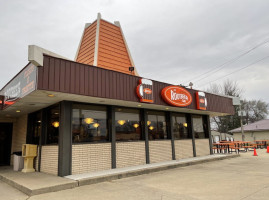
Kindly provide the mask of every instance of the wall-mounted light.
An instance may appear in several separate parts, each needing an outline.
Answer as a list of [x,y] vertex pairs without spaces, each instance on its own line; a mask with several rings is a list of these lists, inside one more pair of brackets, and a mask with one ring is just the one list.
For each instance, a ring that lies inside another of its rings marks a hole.
[[152,130],[155,128],[152,126],[150,126],[149,129]]
[[122,125],[125,124],[126,121],[124,120],[118,120],[118,124]]
[[98,123],[94,123],[93,126],[95,128],[97,128],[101,125]]
[[148,127],[151,123],[151,121],[147,121],[147,122]]
[[189,125],[187,123],[183,123],[183,126],[186,127]]
[[134,128],[138,128],[139,126],[140,125],[136,123],[134,124],[133,125]]
[[16,110],[17,114],[18,113],[22,112],[20,110]]
[[56,121],[51,124],[56,128],[60,127],[58,126],[60,125],[58,121]]
[[90,124],[93,123],[94,119],[92,118],[85,118],[84,120],[86,124]]

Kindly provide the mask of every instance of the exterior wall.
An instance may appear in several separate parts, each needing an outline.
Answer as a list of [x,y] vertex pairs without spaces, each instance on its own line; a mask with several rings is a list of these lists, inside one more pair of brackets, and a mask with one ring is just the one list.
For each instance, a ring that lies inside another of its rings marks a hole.
[[190,158],[193,157],[193,148],[192,141],[191,139],[187,139],[185,140],[174,140],[175,148],[176,161],[177,160],[186,158]]
[[72,174],[77,174],[106,170],[111,169],[111,144],[109,143],[100,143],[98,144],[82,144],[72,145]]
[[157,141],[149,141],[149,149],[150,163],[155,163],[159,162],[168,161],[172,160],[172,155],[171,140],[161,140]]
[[[254,140],[269,140],[269,129],[268,131],[254,132],[246,132],[244,133],[245,137],[245,141],[249,141],[254,142]],[[232,133],[234,134],[233,136],[236,141],[239,140],[241,141],[242,139],[242,134],[240,133]]]
[[140,165],[146,164],[145,145],[145,141],[140,141],[142,142],[117,142],[116,145],[116,164],[117,168]]
[[195,140],[196,150],[196,154],[197,158],[199,156],[203,156],[210,155],[210,151],[209,140],[208,138],[206,139],[197,139]]
[[[140,77],[134,76],[119,72],[96,67],[74,62],[52,57],[50,56],[44,55],[44,67],[38,67],[38,77],[37,90],[44,90],[60,92],[95,97],[106,98],[126,101],[139,102],[140,101],[135,91],[137,87]],[[232,99],[212,94],[206,93],[208,105],[207,110],[209,112],[216,112],[234,114],[234,108],[232,104]],[[155,94],[153,98],[154,104],[168,106],[168,105],[162,98],[160,94],[163,88],[169,86],[169,84],[156,81],[153,81],[153,94]],[[191,95],[193,99],[192,103],[183,109],[191,109],[198,112],[197,108],[195,98],[196,90],[186,89]],[[71,81],[74,84],[70,84]]]
[[46,173],[56,175],[58,175],[58,145],[49,145],[47,146],[42,146],[41,157],[41,166],[40,171]]
[[[12,140],[11,153],[18,151],[22,151],[22,144],[24,144],[26,143],[27,125],[27,115],[24,115],[20,117],[16,119],[17,120],[13,123],[13,127]],[[13,156],[11,156],[11,165],[13,165]]]

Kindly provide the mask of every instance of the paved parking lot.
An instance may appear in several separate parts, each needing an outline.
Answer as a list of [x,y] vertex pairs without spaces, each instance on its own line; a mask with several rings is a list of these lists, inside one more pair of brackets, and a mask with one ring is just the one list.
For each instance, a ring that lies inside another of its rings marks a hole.
[[[241,153],[241,157],[190,166],[144,175],[107,182],[75,188],[73,189],[33,196],[29,198],[30,200],[61,199],[65,200],[106,199],[121,199],[125,199],[170,200],[214,200],[218,199],[233,200],[233,199],[240,200],[269,200],[269,155],[264,148],[257,151],[259,156],[256,157],[252,156],[253,152]],[[17,198],[20,199],[26,199],[24,195]]]

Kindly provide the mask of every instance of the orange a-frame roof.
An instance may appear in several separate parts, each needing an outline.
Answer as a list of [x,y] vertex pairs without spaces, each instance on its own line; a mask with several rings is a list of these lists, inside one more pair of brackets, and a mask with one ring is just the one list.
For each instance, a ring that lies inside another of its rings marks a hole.
[[134,72],[129,71],[129,67],[135,67],[129,50],[125,39],[119,22],[115,22],[115,25],[102,19],[100,14],[98,14],[97,20],[90,24],[86,24],[78,49],[77,54],[75,60],[78,62],[90,65],[92,65],[112,70],[117,71],[128,74],[138,75],[135,68]]

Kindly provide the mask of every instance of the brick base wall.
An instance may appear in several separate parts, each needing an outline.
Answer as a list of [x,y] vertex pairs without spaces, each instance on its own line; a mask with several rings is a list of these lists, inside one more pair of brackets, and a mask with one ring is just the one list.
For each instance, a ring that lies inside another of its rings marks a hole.
[[116,164],[117,168],[140,165],[146,164],[145,149],[145,141],[140,141],[142,142],[117,142],[116,145]]
[[208,138],[206,139],[197,139],[195,140],[196,148],[196,153],[197,157],[199,156],[203,156],[210,155],[209,139]]
[[109,143],[101,143],[99,144],[84,144],[72,145],[72,174],[77,174],[106,170],[111,169],[111,144]]
[[[24,144],[26,143],[27,125],[27,115],[24,115],[16,119],[13,125],[12,140],[11,153],[18,151],[22,151],[22,144]],[[13,156],[11,156],[11,165],[13,165]]]
[[171,140],[165,140],[161,141],[149,141],[149,147],[150,163],[155,163],[159,162],[168,161],[172,160],[172,155]]
[[187,158],[189,158],[193,157],[193,148],[192,141],[191,139],[189,140],[176,140],[174,141],[175,145],[175,150],[176,160]]
[[40,171],[43,172],[50,174],[57,175],[58,173],[58,146],[55,145],[51,146],[42,146],[41,159],[41,167]]

